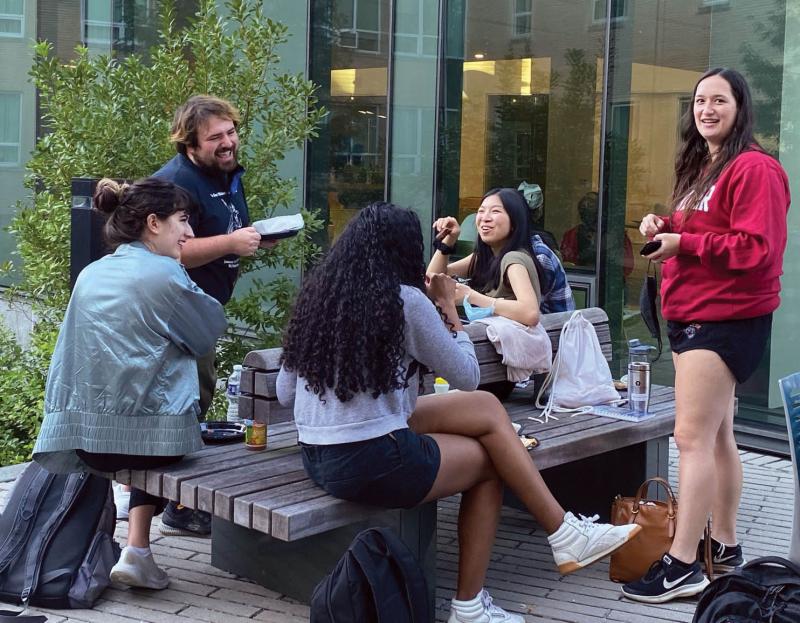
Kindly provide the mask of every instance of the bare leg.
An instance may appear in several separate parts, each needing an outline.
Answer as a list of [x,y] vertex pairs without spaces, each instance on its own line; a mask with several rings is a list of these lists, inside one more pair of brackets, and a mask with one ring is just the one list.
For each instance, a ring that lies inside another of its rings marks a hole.
[[129,510],[128,541],[128,546],[144,548],[149,548],[150,544],[150,527],[155,509],[155,505],[140,505]]
[[[671,555],[685,562],[693,562],[696,558],[697,546],[713,502],[721,502],[720,515],[732,513],[734,518],[719,516],[718,521],[724,526],[735,526],[735,516],[741,484],[741,466],[732,473],[720,470],[732,463],[730,446],[721,451],[727,465],[719,466],[717,446],[719,436],[726,427],[732,428],[731,399],[736,381],[728,368],[716,353],[706,350],[692,350],[673,356],[676,370],[676,411],[675,440],[680,452],[679,468],[680,504],[675,537],[670,551]],[[730,479],[733,483],[718,484],[718,479]],[[731,508],[735,498],[736,506]]]
[[717,481],[717,488],[714,499],[712,510],[714,539],[728,545],[733,545],[737,544],[736,527],[736,519],[741,497],[743,480],[742,466],[733,431],[733,418],[734,396],[732,391],[730,398],[729,413],[725,417],[717,436],[715,452],[715,458],[718,476]]
[[439,472],[432,488],[426,497],[426,501],[434,500],[463,491],[458,520],[459,560],[456,599],[465,600],[473,598],[483,587],[498,524],[503,492],[503,486],[496,473],[487,454],[478,441],[467,437],[444,434],[432,434],[441,451],[441,462]]
[[479,442],[487,454],[500,479],[513,490],[548,535],[553,534],[563,522],[565,511],[553,496],[527,452],[520,442],[501,403],[491,393],[479,392],[454,392],[444,395],[423,396],[419,398],[415,411],[408,423],[415,432],[429,434],[442,433],[469,437]]

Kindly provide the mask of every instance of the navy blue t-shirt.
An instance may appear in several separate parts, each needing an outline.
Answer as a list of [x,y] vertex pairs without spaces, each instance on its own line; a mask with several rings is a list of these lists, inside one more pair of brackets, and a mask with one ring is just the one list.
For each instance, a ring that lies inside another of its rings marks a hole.
[[[248,209],[241,180],[244,169],[240,166],[230,175],[230,185],[227,189],[220,179],[206,174],[185,155],[179,153],[153,175],[178,185],[190,193],[199,206],[199,211],[192,216],[189,221],[196,237],[206,237],[231,233],[235,230],[249,225]],[[188,270],[189,275],[201,289],[224,305],[231,298],[238,275],[239,265],[239,255],[227,255],[200,266]]]

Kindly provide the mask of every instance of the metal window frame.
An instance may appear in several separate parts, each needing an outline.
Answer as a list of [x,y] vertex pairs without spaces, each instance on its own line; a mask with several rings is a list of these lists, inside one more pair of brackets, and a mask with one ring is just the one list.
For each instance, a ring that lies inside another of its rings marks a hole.
[[[513,3],[511,7],[511,26],[512,38],[523,38],[532,34],[533,28],[533,12],[534,0],[530,0],[530,11],[517,11],[517,2],[520,0],[513,0]],[[517,32],[517,18],[528,16],[528,30],[525,32]]]
[[0,146],[5,147],[16,147],[17,155],[15,161],[0,161],[0,168],[14,168],[19,167],[21,163],[22,139],[22,92],[18,91],[0,91],[0,95],[15,95],[17,100],[17,142],[1,142]]
[[19,33],[13,32],[0,32],[0,38],[11,39],[23,39],[25,35],[26,22],[25,18],[26,8],[26,0],[22,0],[22,6],[21,13],[0,13],[0,19],[3,19],[11,21],[18,21],[20,26]]

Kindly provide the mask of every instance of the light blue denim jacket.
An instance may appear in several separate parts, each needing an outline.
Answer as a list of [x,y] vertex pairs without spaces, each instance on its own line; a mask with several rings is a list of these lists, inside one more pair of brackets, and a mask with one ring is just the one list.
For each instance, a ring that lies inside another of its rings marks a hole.
[[34,459],[52,472],[88,470],[75,453],[76,448],[95,453],[178,456],[203,448],[197,420],[199,389],[195,358],[210,351],[227,326],[222,305],[199,289],[175,259],[150,252],[142,243],[121,244],[115,252],[87,266],[77,279],[51,360],[45,395],[44,420],[33,451]]

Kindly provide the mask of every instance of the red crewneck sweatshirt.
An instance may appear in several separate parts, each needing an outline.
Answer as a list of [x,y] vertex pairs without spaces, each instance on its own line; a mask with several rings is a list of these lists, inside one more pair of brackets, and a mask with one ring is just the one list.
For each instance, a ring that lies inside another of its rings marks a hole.
[[662,313],[665,319],[681,322],[716,321],[752,318],[773,312],[778,307],[783,256],[787,240],[787,214],[790,203],[790,196],[787,176],[778,161],[763,153],[755,150],[742,153],[728,165],[685,224],[681,209],[666,221],[665,232],[681,233],[679,254],[663,262],[662,277]]

